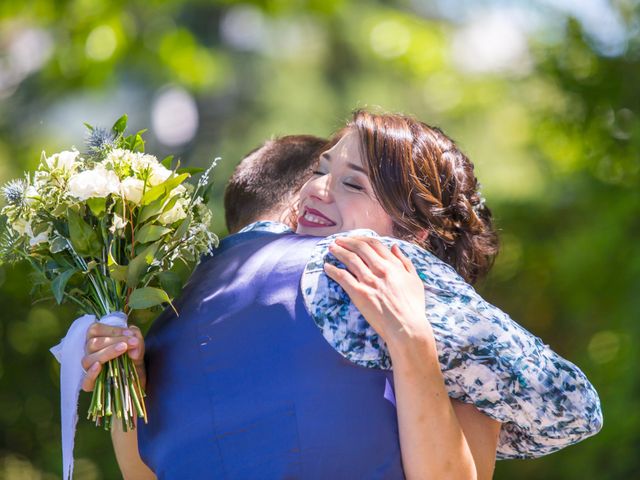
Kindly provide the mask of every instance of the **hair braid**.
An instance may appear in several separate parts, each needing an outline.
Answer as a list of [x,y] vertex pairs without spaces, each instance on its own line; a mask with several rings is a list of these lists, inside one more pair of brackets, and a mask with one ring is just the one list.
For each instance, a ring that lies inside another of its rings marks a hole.
[[488,272],[498,251],[498,238],[493,226],[491,213],[478,191],[479,185],[471,162],[441,130],[404,115],[374,114],[358,110],[348,128],[356,130],[359,134],[372,185],[379,201],[393,219],[397,235],[421,245],[455,268],[462,277],[472,283]]

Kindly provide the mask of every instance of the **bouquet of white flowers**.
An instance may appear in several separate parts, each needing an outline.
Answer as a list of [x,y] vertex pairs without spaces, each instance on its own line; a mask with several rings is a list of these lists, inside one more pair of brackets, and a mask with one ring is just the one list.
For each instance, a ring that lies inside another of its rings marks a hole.
[[[110,130],[89,126],[87,154],[72,149],[49,156],[43,153],[37,170],[23,179],[11,181],[1,188],[6,204],[0,212],[6,219],[0,229],[0,264],[27,260],[33,268],[36,290],[47,292],[59,303],[70,300],[94,320],[127,315],[134,309],[159,308],[179,292],[182,285],[173,267],[179,260],[193,269],[202,254],[209,252],[218,240],[209,229],[212,214],[203,199],[208,186],[209,175],[217,160],[204,173],[195,186],[183,182],[198,169],[179,169],[179,164],[172,168],[172,156],[159,161],[154,156],[144,153],[143,131],[125,137],[126,115],[118,120]],[[111,361],[101,372],[94,390],[88,417],[108,430],[115,417],[121,420],[125,431],[134,427],[134,415],[146,418],[143,391],[129,355],[123,355]]]

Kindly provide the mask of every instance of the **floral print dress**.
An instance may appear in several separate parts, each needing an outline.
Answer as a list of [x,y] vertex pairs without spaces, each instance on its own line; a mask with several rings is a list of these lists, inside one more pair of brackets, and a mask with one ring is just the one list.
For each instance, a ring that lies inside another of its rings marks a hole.
[[[503,423],[498,444],[497,459],[538,457],[558,450],[597,433],[602,425],[602,413],[597,393],[584,374],[577,366],[558,355],[541,340],[516,323],[505,313],[487,302],[448,265],[429,252],[413,244],[393,238],[379,236],[372,231],[361,229],[337,234],[320,240],[304,270],[301,280],[301,290],[306,308],[328,343],[345,358],[362,367],[392,370],[391,358],[384,342],[351,302],[345,291],[323,272],[324,261],[345,268],[327,249],[337,236],[362,236],[375,237],[390,248],[395,243],[413,263],[425,286],[426,316],[433,330],[445,383],[450,397],[473,405],[487,415]],[[261,230],[276,233],[292,233],[289,228],[277,222],[259,222],[246,227],[243,231]]]

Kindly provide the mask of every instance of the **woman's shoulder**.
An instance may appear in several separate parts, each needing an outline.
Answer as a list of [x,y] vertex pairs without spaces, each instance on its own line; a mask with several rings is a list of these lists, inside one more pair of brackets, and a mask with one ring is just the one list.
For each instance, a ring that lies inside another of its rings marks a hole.
[[458,274],[454,268],[427,250],[411,242],[393,237],[381,236],[369,229],[357,229],[335,234],[324,238],[317,244],[316,251],[312,259],[316,268],[322,269],[323,260],[328,254],[328,247],[340,236],[361,236],[375,238],[389,248],[395,244],[400,248],[404,255],[410,259],[415,267],[426,288],[434,293],[448,296],[459,295],[473,297],[477,296],[475,290]]

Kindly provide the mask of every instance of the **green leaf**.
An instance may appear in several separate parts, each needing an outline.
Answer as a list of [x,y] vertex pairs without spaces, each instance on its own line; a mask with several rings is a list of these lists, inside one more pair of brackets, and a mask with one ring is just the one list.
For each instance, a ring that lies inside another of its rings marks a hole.
[[163,205],[166,199],[162,197],[155,200],[147,205],[142,207],[138,215],[137,221],[140,224],[153,217],[162,213],[163,209]]
[[173,160],[174,156],[173,155],[169,155],[162,160],[161,163],[165,168],[170,169],[171,169],[171,164]]
[[119,118],[114,124],[112,128],[112,130],[116,135],[120,135],[121,134],[125,131],[127,124],[128,116],[125,114]]
[[55,254],[63,251],[67,249],[68,247],[68,241],[65,237],[55,236],[50,245],[50,250],[52,254]]
[[64,296],[64,292],[66,285],[71,277],[79,270],[76,269],[69,269],[56,276],[51,283],[51,288],[54,296],[58,304],[62,303]]
[[129,298],[128,304],[131,309],[144,309],[159,305],[163,303],[170,303],[170,299],[167,293],[162,289],[151,287],[144,287],[146,288],[135,289],[131,294]]
[[94,128],[93,126],[88,123],[84,122],[82,123],[86,126],[85,127],[89,129],[89,131],[93,132]]
[[182,288],[183,282],[180,276],[176,273],[172,271],[165,271],[158,274],[159,281],[162,287],[170,295],[175,298],[180,294]]
[[56,217],[60,217],[63,216],[66,210],[67,206],[63,204],[59,204],[50,212],[52,216]]
[[100,246],[98,237],[95,230],[90,225],[86,223],[78,213],[71,209],[67,209],[67,215],[69,227],[70,242],[77,253],[82,256],[89,256],[100,257]]
[[131,148],[132,151],[137,152],[144,152],[144,149],[145,143],[141,136],[137,134],[136,134],[134,138],[133,144]]
[[187,232],[189,228],[189,225],[191,225],[191,212],[189,212],[186,217],[182,221],[176,231],[173,235],[173,240],[179,240],[186,235]]
[[190,211],[180,224],[173,236],[172,239],[178,241],[182,239],[187,232],[192,219],[191,213]]
[[131,288],[136,286],[140,278],[146,271],[159,247],[158,243],[153,243],[147,247],[142,252],[132,259],[128,266],[127,279],[127,286]]
[[162,183],[146,191],[142,198],[141,203],[143,205],[147,205],[157,199],[164,194],[169,192],[186,180],[189,176],[188,172],[180,175],[175,176],[168,179]]
[[122,266],[115,264],[113,264],[108,266],[110,277],[117,281],[123,282],[127,282],[128,274],[128,266]]
[[142,243],[147,243],[155,241],[171,231],[171,229],[164,227],[158,225],[146,224],[136,233],[135,238],[136,241]]
[[163,214],[165,212],[167,212],[173,208],[177,202],[177,201],[179,198],[179,196],[177,194],[170,198],[170,199],[166,204],[162,210]]
[[151,188],[145,192],[141,200],[141,205],[145,206],[158,199],[165,194],[165,187],[161,184]]
[[94,215],[98,217],[105,211],[106,207],[106,198],[95,197],[97,198],[91,198],[87,199],[87,204]]
[[117,265],[117,262],[112,253],[113,242],[113,240],[109,246],[108,252],[107,265],[109,266],[113,265]]
[[133,141],[134,137],[133,135],[129,135],[129,136],[123,138],[122,140],[123,146],[121,147],[127,149],[131,150],[132,148]]
[[204,169],[199,167],[185,167],[177,170],[177,173],[180,174],[184,173],[195,174],[200,173],[204,171]]
[[137,223],[140,224],[152,218],[170,210],[174,207],[177,201],[180,197],[177,195],[173,195],[168,202],[164,196],[163,196],[154,201],[150,204],[141,208],[140,212],[138,216]]

